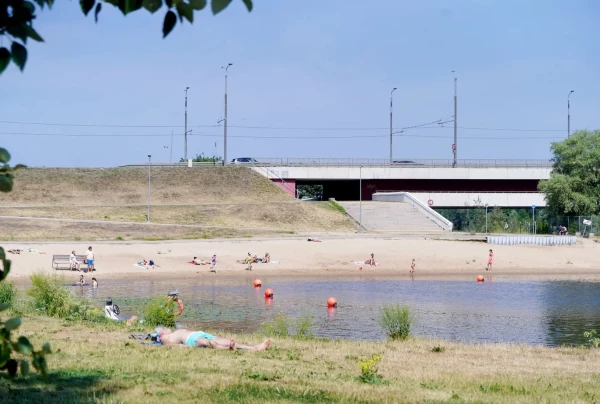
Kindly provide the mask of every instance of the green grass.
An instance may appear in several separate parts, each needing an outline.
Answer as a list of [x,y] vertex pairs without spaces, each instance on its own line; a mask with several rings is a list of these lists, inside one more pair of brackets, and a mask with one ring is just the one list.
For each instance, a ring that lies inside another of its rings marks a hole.
[[346,210],[340,205],[336,202],[334,201],[328,201],[326,206],[331,210],[333,210],[341,213],[345,215],[347,214]]
[[402,340],[406,339],[410,336],[412,324],[414,323],[415,318],[411,313],[410,308],[406,305],[391,304],[382,307],[379,321],[380,325],[390,340]]
[[12,282],[2,281],[4,282],[0,282],[0,304],[12,304],[17,294],[17,290]]

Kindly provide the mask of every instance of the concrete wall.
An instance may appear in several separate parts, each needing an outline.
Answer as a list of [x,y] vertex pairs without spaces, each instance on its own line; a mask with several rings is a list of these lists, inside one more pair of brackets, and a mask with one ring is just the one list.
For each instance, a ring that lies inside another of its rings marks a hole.
[[293,179],[286,179],[285,182],[280,179],[276,178],[272,178],[271,181],[276,185],[285,191],[289,194],[294,197],[296,197],[296,181]]
[[541,208],[546,206],[546,202],[542,193],[479,193],[475,192],[471,193],[465,193],[455,192],[447,193],[411,192],[412,195],[427,205],[429,200],[433,201],[432,207],[437,208],[447,207],[452,208],[470,207],[483,206],[487,203],[490,207],[496,206],[501,207],[528,208],[534,205]]
[[[320,166],[281,167],[271,166],[267,168],[275,177],[299,179],[346,180],[363,178],[364,180],[373,179],[464,179],[468,180],[477,179],[493,180],[498,179],[513,179],[518,180],[529,179],[533,180],[548,179],[551,169],[547,168],[484,167],[462,168],[432,167],[362,167],[346,167]],[[252,168],[262,175],[266,175],[264,168],[257,167]]]

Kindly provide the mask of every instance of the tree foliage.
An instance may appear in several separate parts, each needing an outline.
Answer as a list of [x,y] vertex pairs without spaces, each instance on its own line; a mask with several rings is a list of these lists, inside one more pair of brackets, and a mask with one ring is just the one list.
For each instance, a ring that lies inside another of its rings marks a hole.
[[304,197],[311,198],[321,198],[323,194],[323,185],[297,185],[297,195],[299,199]]
[[576,132],[568,138],[562,141],[552,143],[551,149],[554,155],[553,160],[553,169],[549,179],[541,181],[538,186],[540,192],[545,194],[548,209],[559,215],[594,215],[599,213],[600,193],[600,131],[590,131],[585,130]]
[[[25,357],[31,357],[31,363],[35,369],[45,376],[47,371],[45,355],[50,353],[50,345],[46,343],[41,350],[36,351],[33,346],[25,336],[18,337],[16,341],[13,338],[13,332],[21,325],[21,319],[17,316],[4,321],[0,317],[0,369],[8,372],[10,376],[15,376],[20,369],[22,375],[28,375],[30,367],[29,362]],[[12,189],[15,170],[24,166],[10,167],[9,163],[10,159],[10,154],[6,149],[0,148],[0,164],[2,164],[0,171],[0,192],[10,192]],[[11,261],[7,259],[4,249],[0,246],[0,260],[2,264],[0,271],[0,282],[4,282],[10,271],[11,265]],[[4,303],[0,305],[0,313],[10,308],[10,304]],[[21,358],[15,359],[15,353],[21,354]]]
[[[44,41],[42,37],[33,27],[33,22],[36,18],[36,12],[45,8],[51,9],[55,0],[5,0],[0,0],[0,37],[7,37],[11,43],[10,48],[0,46],[0,75],[6,69],[11,60],[22,72],[26,64],[28,56],[26,46],[28,39],[40,42]],[[162,25],[163,38],[167,36],[177,24],[177,19],[181,24],[185,18],[192,25],[194,18],[194,12],[205,9],[209,1],[213,15],[218,14],[230,5],[233,0],[165,0],[123,0],[79,0],[82,13],[87,16],[93,10],[96,23],[104,4],[116,7],[125,15],[144,9],[151,13],[158,12],[165,4],[166,10]],[[252,0],[242,0],[249,12],[253,7]]]
[[[219,156],[214,155],[212,156],[204,155],[204,153],[200,153],[202,154],[197,154],[192,158],[192,162],[205,162],[218,163],[223,161],[223,158]],[[188,161],[183,158],[180,158],[180,163],[184,163]]]

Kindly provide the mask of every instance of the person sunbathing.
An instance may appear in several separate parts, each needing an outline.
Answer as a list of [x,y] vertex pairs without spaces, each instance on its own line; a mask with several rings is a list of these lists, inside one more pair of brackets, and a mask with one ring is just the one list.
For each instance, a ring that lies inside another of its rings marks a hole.
[[266,251],[263,261],[263,263],[269,263],[271,260],[270,254],[267,252]]
[[321,240],[313,238],[308,238],[308,240],[306,241],[313,242],[321,242]]
[[199,259],[197,258],[199,257],[194,257],[192,262],[196,265],[206,265],[211,263],[208,261],[203,261]]
[[373,253],[369,256],[371,257],[367,260],[366,260],[364,264],[367,265],[375,266],[376,264],[375,258]]
[[228,349],[232,350],[241,349],[255,351],[263,351],[267,349],[271,343],[270,339],[265,339],[261,344],[254,346],[247,345],[236,343],[235,340],[218,337],[201,331],[196,331],[188,329],[179,329],[173,330],[166,328],[156,328],[158,338],[163,345],[174,346],[205,347],[216,349]]

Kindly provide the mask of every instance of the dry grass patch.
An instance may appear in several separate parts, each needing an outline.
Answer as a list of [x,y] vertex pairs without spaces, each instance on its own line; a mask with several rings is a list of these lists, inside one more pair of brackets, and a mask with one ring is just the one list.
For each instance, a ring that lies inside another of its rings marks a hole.
[[[48,340],[57,353],[49,356],[50,384],[45,385],[35,378],[32,383],[19,382],[13,383],[0,382],[0,397],[17,402],[127,402],[163,403],[166,398],[172,402],[201,402],[205,403],[323,402],[340,403],[419,402],[442,403],[466,402],[523,403],[552,402],[590,402],[600,395],[598,364],[600,351],[571,348],[552,349],[548,348],[503,345],[473,346],[418,339],[392,343],[274,339],[272,349],[262,353],[221,351],[145,346],[127,338],[128,332],[125,328],[100,326],[90,328],[80,324],[42,318],[25,319],[21,332],[37,345]],[[381,356],[379,371],[386,383],[371,385],[358,381],[360,359],[370,358],[374,353]],[[234,337],[240,341],[257,344],[262,337],[254,335],[232,335],[225,332],[225,337]],[[442,352],[432,352],[432,347],[442,344],[446,349]]]

